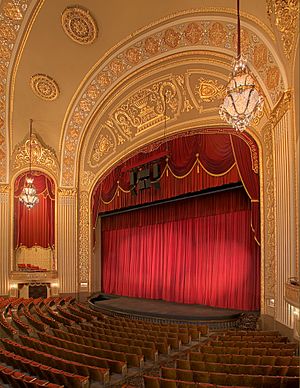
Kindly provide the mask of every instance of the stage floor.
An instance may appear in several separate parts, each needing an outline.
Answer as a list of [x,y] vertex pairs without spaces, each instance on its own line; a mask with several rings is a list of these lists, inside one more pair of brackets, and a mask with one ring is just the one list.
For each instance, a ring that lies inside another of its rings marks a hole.
[[213,321],[234,320],[238,319],[243,311],[230,309],[217,308],[203,305],[189,304],[184,304],[171,302],[167,302],[162,300],[155,300],[138,298],[134,298],[112,295],[100,294],[91,298],[90,301],[96,308],[104,312],[115,314],[148,317],[180,321],[195,321],[199,322],[208,321]]

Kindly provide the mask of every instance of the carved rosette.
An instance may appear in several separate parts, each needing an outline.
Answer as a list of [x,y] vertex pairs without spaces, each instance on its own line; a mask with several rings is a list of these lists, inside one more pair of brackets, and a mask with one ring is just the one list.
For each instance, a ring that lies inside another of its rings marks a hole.
[[[45,146],[42,141],[38,138],[36,134],[32,134],[31,146],[32,152],[32,166],[46,170],[57,176],[59,172],[59,164],[56,156],[55,151]],[[17,146],[13,154],[13,171],[18,171],[24,168],[28,168],[30,160],[30,140],[26,139],[23,143]]]
[[44,100],[51,101],[52,101],[58,98],[59,94],[59,89],[57,84],[56,81],[49,76],[44,74],[36,74],[31,77],[30,81],[30,85],[33,92],[39,97]]
[[61,21],[63,29],[67,36],[77,43],[84,45],[87,45],[93,43],[97,37],[98,32],[98,28],[95,20],[90,14],[88,10],[82,8],[76,7],[69,7],[71,8],[66,8],[62,14],[62,19]]
[[89,282],[89,259],[90,249],[89,251],[90,244],[89,231],[90,227],[89,216],[89,194],[85,191],[80,192],[79,221],[79,282]]
[[30,0],[21,0],[17,1],[6,1],[0,2],[0,82],[0,182],[7,182],[7,146],[6,137],[8,134],[8,129],[5,125],[6,117],[6,112],[5,108],[6,104],[6,88],[9,65],[14,48],[25,14],[27,11]]

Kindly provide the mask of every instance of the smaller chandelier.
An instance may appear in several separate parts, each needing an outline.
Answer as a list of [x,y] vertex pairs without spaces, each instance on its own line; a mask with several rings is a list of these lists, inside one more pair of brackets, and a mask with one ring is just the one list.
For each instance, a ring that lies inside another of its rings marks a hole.
[[246,63],[246,60],[241,56],[240,37],[240,23],[239,0],[237,0],[237,13],[238,17],[237,30],[238,35],[237,44],[237,55],[229,82],[226,89],[226,96],[219,110],[220,117],[231,125],[238,131],[244,131],[251,122],[263,108],[264,101],[262,95],[260,95],[256,88],[254,80]]
[[19,198],[20,202],[24,204],[28,209],[32,209],[39,201],[39,199],[37,195],[36,190],[33,184],[34,178],[33,180],[31,168],[32,160],[32,120],[30,120],[30,126],[29,147],[29,173],[25,180],[26,182]]
[[33,178],[31,177],[26,177],[26,183],[19,198],[20,202],[24,204],[28,209],[32,209],[39,201],[39,199],[36,193],[36,190],[33,184]]

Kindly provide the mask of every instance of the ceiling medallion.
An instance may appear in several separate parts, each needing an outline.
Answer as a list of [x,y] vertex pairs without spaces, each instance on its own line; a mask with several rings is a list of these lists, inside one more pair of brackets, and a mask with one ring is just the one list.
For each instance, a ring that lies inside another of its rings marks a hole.
[[46,75],[42,74],[36,74],[31,77],[30,81],[30,85],[33,92],[39,97],[45,100],[52,101],[56,99],[59,95],[59,89],[57,83],[50,77]]
[[89,44],[93,43],[97,36],[98,30],[96,22],[90,14],[89,11],[82,8],[76,7],[71,7],[65,9],[62,14],[62,26],[65,32],[71,39],[77,43],[82,44]]

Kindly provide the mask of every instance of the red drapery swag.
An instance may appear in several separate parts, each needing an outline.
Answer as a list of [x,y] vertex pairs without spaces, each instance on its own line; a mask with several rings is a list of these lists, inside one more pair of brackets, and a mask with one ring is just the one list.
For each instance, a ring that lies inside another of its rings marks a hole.
[[36,245],[47,248],[54,246],[55,205],[55,186],[53,181],[49,176],[37,171],[33,171],[34,183],[39,199],[39,203],[29,210],[26,206],[19,201],[19,197],[23,189],[27,174],[25,173],[21,175],[16,179],[14,187],[14,239],[15,249],[22,245],[29,248]]
[[[105,212],[174,197],[187,193],[199,191],[209,188],[242,181],[245,189],[251,201],[251,224],[254,237],[257,243],[260,244],[259,187],[258,162],[258,148],[253,139],[246,134],[238,134],[234,131],[220,132],[213,131],[203,134],[178,137],[156,147],[152,146],[155,151],[146,153],[141,152],[122,163],[107,175],[95,188],[92,198],[93,225],[96,225],[98,214]],[[142,162],[146,158],[150,159],[166,149],[170,158],[166,161],[165,159],[159,161],[161,173],[159,190],[153,188],[139,191],[137,197],[130,194],[130,166]]]
[[174,302],[203,304],[218,307],[246,310],[259,310],[260,280],[260,251],[252,236],[251,225],[251,203],[243,189],[237,189],[229,192],[218,193],[168,204],[155,206],[101,219],[102,240],[102,290],[106,293],[154,299],[161,299]]

